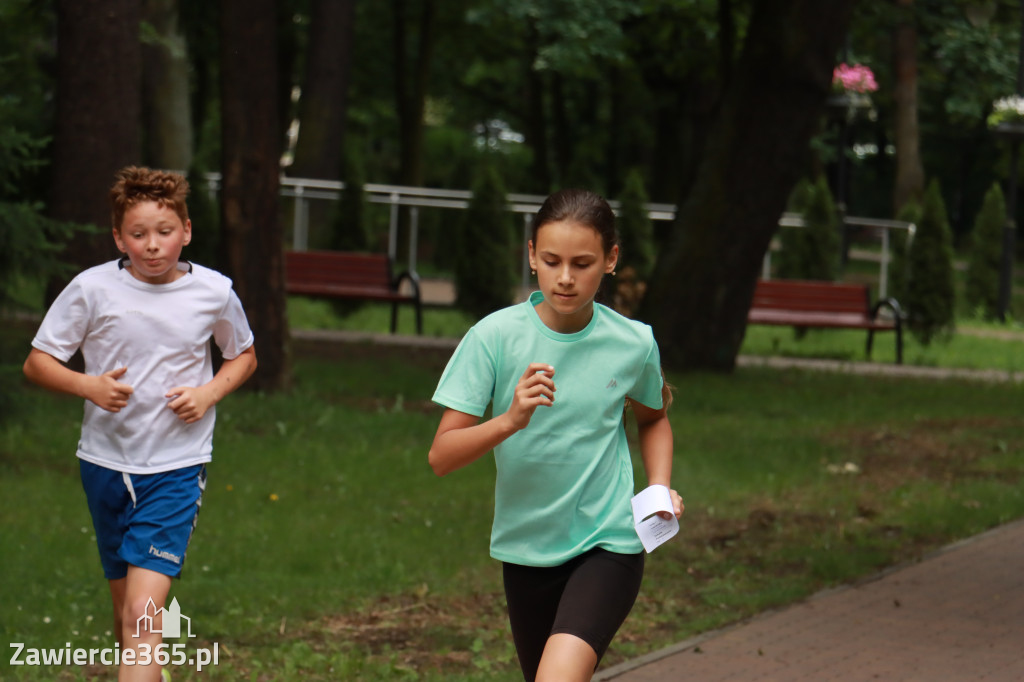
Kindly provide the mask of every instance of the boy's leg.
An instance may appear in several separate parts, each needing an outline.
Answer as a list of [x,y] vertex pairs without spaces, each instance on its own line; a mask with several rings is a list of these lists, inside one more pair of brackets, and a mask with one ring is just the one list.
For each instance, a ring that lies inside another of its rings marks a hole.
[[125,601],[125,594],[127,583],[127,577],[123,578],[109,580],[109,585],[113,605],[114,631],[116,642],[123,647],[124,643],[122,636],[123,624],[123,613]]
[[[161,678],[161,667],[155,663],[157,648],[162,642],[162,613],[172,582],[171,576],[136,566],[129,566],[128,575],[125,581],[121,636],[122,648],[122,662],[119,672],[118,682],[159,682]],[[125,665],[125,653],[134,649],[134,665]],[[140,665],[136,661],[148,659],[149,665]]]
[[[204,466],[198,465],[151,475],[133,475],[126,477],[134,503],[127,520],[128,529],[119,548],[119,556],[128,563],[121,613],[122,662],[118,680],[160,681],[162,667],[156,664],[157,648],[162,642],[162,614],[173,579],[179,576],[199,510],[206,477]],[[125,656],[132,649],[135,654],[135,665],[125,665]],[[139,665],[140,659],[149,665]]]

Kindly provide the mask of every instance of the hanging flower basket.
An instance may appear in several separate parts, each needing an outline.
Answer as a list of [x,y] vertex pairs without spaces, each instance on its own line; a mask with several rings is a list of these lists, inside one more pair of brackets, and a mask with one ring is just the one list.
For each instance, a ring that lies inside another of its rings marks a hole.
[[993,110],[986,120],[989,129],[998,136],[1014,139],[1024,139],[1024,97],[1016,95],[1002,98],[993,102]]
[[849,65],[841,62],[833,71],[832,88],[832,94],[826,99],[826,105],[833,114],[838,117],[845,116],[847,120],[851,120],[861,111],[866,111],[872,109],[872,101],[869,93],[876,91],[878,86],[873,73],[869,67],[859,64]]

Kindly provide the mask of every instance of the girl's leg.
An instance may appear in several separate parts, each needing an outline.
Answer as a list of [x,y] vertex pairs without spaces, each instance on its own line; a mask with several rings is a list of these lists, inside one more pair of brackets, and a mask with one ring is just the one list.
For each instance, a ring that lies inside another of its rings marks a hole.
[[587,682],[591,680],[598,663],[597,653],[589,643],[572,634],[558,633],[549,636],[537,671],[536,682]]
[[556,680],[589,680],[616,633],[628,615],[638,595],[643,573],[644,554],[623,555],[596,548],[579,557],[561,595],[557,614],[539,666],[537,678],[538,682],[548,682]]
[[558,569],[562,567],[539,568],[506,563],[502,566],[509,620],[519,663],[526,682],[534,682],[557,611],[559,599],[569,573]]
[[[118,682],[160,682],[162,667],[152,661],[162,640],[162,613],[172,582],[172,577],[130,564],[126,581],[122,619],[122,662],[119,672]],[[148,654],[150,665],[124,665],[124,655],[129,650],[135,650],[137,658],[140,649]]]

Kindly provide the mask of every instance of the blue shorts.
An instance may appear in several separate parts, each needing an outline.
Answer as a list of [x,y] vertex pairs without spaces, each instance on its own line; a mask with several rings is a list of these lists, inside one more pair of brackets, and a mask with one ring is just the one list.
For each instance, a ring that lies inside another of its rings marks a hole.
[[198,517],[206,482],[205,464],[153,474],[127,474],[102,467],[80,459],[81,477],[94,527],[102,566],[107,579],[114,580],[126,577],[129,564],[179,578],[184,562],[185,553]]

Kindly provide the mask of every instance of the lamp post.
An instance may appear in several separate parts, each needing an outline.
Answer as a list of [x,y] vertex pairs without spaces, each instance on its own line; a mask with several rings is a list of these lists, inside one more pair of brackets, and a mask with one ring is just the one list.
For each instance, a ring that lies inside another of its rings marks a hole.
[[[1011,299],[1015,246],[1017,191],[1019,152],[1019,136],[1011,136],[1010,164],[1007,193],[1007,216],[1003,233],[1003,247],[1001,263],[997,306],[1000,321],[1005,322]],[[1024,0],[1019,3],[1021,18],[1021,31],[1019,41],[1019,59],[1017,77],[1017,95],[1024,95]]]

